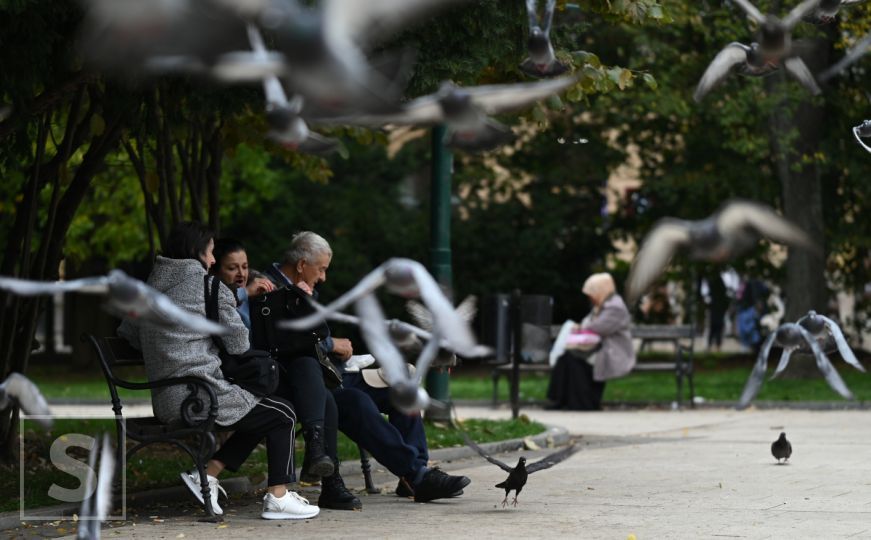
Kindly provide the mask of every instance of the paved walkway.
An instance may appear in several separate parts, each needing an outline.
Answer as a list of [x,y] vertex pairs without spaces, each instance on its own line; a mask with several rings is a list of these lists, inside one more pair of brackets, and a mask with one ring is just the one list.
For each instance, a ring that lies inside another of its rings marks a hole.
[[[492,487],[506,476],[500,469],[476,458],[441,465],[450,472],[468,475],[473,481],[461,498],[420,505],[388,494],[363,496],[364,512],[323,511],[317,519],[299,522],[271,522],[259,519],[259,498],[248,496],[229,502],[227,521],[220,525],[196,522],[196,510],[168,506],[142,509],[134,527],[128,522],[103,534],[108,538],[171,538],[204,539],[250,537],[273,538],[295,536],[334,538],[360,537],[389,538],[541,538],[568,537],[624,539],[633,534],[638,538],[871,538],[871,466],[866,453],[871,443],[871,413],[860,411],[753,410],[742,412],[724,409],[689,411],[634,411],[579,413],[526,410],[527,415],[544,423],[563,426],[578,437],[583,449],[566,462],[531,476],[516,508],[501,508],[502,491]],[[784,430],[795,447],[789,465],[775,465],[768,446]],[[509,410],[462,406],[459,417],[509,418]],[[388,491],[396,480],[380,472],[375,479]],[[352,488],[362,488],[360,474],[345,477]],[[521,453],[498,456],[512,465]],[[531,461],[544,452],[523,452]]]

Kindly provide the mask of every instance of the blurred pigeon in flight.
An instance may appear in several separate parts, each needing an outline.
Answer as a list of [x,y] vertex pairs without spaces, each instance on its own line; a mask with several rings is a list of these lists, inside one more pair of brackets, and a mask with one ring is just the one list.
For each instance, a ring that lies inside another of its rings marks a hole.
[[778,64],[764,60],[759,51],[759,44],[754,42],[748,45],[737,42],[732,42],[719,52],[706,70],[696,89],[693,97],[696,102],[700,102],[709,92],[726,78],[734,69],[744,76],[760,77],[768,75],[780,69]]
[[51,412],[47,403],[39,389],[33,382],[23,375],[13,372],[0,384],[0,411],[5,410],[11,406],[18,406],[26,415],[39,417],[33,419],[47,429],[52,425]]
[[[284,147],[306,153],[321,155],[329,154],[338,148],[338,141],[310,131],[306,123],[300,115],[303,105],[303,98],[297,95],[289,101],[279,78],[275,75],[266,73],[262,78],[262,82],[266,99],[266,116],[270,129],[268,137]],[[247,28],[252,49],[251,65],[257,65],[260,60],[269,65],[268,53],[259,30],[255,25],[249,23]]]
[[[814,95],[822,93],[806,64],[794,51],[791,35],[792,30],[802,17],[811,12],[817,5],[820,0],[805,0],[791,10],[783,20],[774,15],[764,15],[748,0],[733,0],[748,16],[759,24],[759,32],[757,38],[757,47],[751,47],[752,51],[741,58],[737,50],[730,50],[731,45],[719,54],[712,65],[717,64],[719,69],[711,73],[711,78],[717,81],[722,79],[722,70],[724,65],[733,66],[744,62],[757,71],[769,64],[775,66],[782,63],[785,69]],[[698,96],[697,100],[704,96],[710,86]],[[702,89],[701,84],[697,96]]]
[[785,433],[781,432],[779,437],[771,446],[771,453],[777,460],[778,464],[780,464],[782,460],[786,461],[790,458],[792,451],[791,443],[787,439]]
[[243,19],[225,4],[204,0],[83,0],[86,12],[79,41],[84,57],[104,69],[129,72],[145,69],[159,71],[206,71],[220,54],[245,47]]
[[489,455],[469,437],[466,433],[461,431],[466,444],[486,460],[509,473],[508,479],[494,486],[505,490],[505,497],[502,502],[503,507],[508,504],[507,498],[511,490],[516,491],[512,504],[517,507],[517,497],[527,482],[529,474],[552,467],[557,464],[572,456],[578,449],[574,443],[565,448],[550,454],[528,465],[525,457],[520,457],[516,466],[512,467],[501,461]]
[[783,350],[780,360],[772,378],[776,377],[787,367],[792,354],[801,347],[805,345],[809,347],[815,358],[817,366],[830,386],[845,399],[853,399],[853,395],[850,391],[821,348],[815,337],[801,325],[794,323],[785,323],[769,335],[763,343],[753,369],[739,400],[738,409],[743,409],[747,407],[757,394],[761,387],[766,373],[768,356],[773,345],[781,346]]
[[556,59],[553,47],[550,38],[550,33],[556,0],[546,0],[544,14],[540,22],[537,13],[538,0],[526,0],[526,7],[529,20],[528,57],[521,62],[520,68],[525,74],[535,77],[551,77],[560,75],[568,71],[568,66]]
[[308,109],[319,116],[345,115],[360,112],[380,113],[397,110],[411,67],[411,55],[400,53],[370,61],[365,54],[393,32],[407,28],[414,20],[423,18],[435,9],[461,0],[323,0],[318,10],[304,8],[291,1],[275,2],[257,19],[259,26],[274,36],[279,50],[287,57],[290,67],[286,80],[291,89],[305,98]]
[[803,327],[815,338],[822,344],[828,341],[829,337],[833,339],[842,358],[848,363],[857,369],[864,372],[864,368],[858,360],[847,342],[843,332],[835,321],[812,310],[796,322]]
[[93,474],[88,474],[85,483],[85,497],[82,502],[78,519],[77,540],[99,540],[101,533],[101,525],[106,519],[112,507],[112,484],[115,468],[115,459],[108,435],[104,433],[101,441],[95,441],[94,447],[90,450],[89,463],[90,471],[95,471],[97,454],[100,454],[100,462],[95,486]]
[[813,24],[828,24],[834,21],[841,8],[863,3],[866,0],[820,0],[818,6],[810,13],[802,18],[803,21]]
[[22,296],[48,295],[59,293],[78,292],[86,294],[98,294],[107,297],[103,307],[112,314],[122,318],[142,320],[165,327],[179,326],[197,332],[217,335],[226,334],[230,329],[180,307],[166,296],[143,282],[130,277],[122,271],[117,269],[111,271],[108,276],[92,277],[68,281],[46,282],[36,281],[0,276],[0,289]]
[[819,80],[825,82],[838,75],[864,56],[868,51],[871,44],[871,33],[868,33],[851,47],[840,60],[819,74]]
[[379,127],[391,124],[404,125],[429,125],[445,123],[448,127],[447,144],[452,147],[470,151],[486,150],[512,141],[515,137],[509,128],[493,119],[489,115],[519,109],[564,90],[575,82],[575,77],[564,77],[556,79],[532,83],[493,85],[462,88],[448,82],[443,83],[438,92],[409,101],[398,114],[362,115],[325,119],[325,123],[333,123]]
[[818,251],[814,244],[802,230],[773,211],[770,207],[754,202],[736,199],[726,203],[713,215],[702,220],[690,221],[672,218],[662,218],[647,235],[632,264],[627,282],[627,296],[630,304],[634,303],[663,272],[676,252],[685,248],[690,258],[718,263],[727,261],[749,250],[763,237],[778,242]]

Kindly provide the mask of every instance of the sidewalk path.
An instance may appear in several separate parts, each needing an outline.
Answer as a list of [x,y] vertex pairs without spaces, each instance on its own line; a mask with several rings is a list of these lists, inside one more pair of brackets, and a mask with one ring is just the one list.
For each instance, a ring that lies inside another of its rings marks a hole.
[[[143,510],[134,528],[129,522],[103,534],[108,538],[164,538],[209,539],[246,537],[391,538],[549,538],[560,537],[625,539],[630,533],[639,538],[871,538],[871,465],[866,455],[871,442],[871,413],[858,411],[749,410],[631,411],[588,413],[570,413],[528,409],[523,413],[543,423],[562,426],[578,437],[582,448],[573,458],[553,468],[534,474],[521,494],[517,508],[499,506],[504,493],[492,486],[506,478],[500,469],[476,458],[441,465],[450,472],[468,475],[473,481],[461,498],[420,505],[390,494],[363,496],[364,512],[323,511],[317,519],[300,522],[271,522],[259,519],[260,504],[256,496],[232,500],[228,506],[228,520],[222,525],[202,523],[172,507]],[[783,430],[795,446],[789,465],[776,465],[769,446]],[[509,410],[461,406],[459,417],[509,418]],[[395,478],[381,473],[375,479],[388,490],[395,486]],[[345,477],[352,489],[363,487],[360,474]],[[523,452],[531,461],[547,451]],[[520,453],[499,456],[503,461],[514,462]],[[159,514],[162,523],[145,517]],[[316,501],[317,493],[304,493]]]

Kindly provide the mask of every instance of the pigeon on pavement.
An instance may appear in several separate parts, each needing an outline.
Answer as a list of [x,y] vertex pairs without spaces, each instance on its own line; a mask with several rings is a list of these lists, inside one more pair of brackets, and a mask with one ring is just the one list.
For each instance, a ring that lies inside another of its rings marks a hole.
[[525,457],[520,457],[516,466],[512,467],[501,461],[489,455],[468,436],[465,432],[461,432],[466,444],[473,449],[486,460],[509,473],[508,479],[494,486],[505,490],[505,497],[502,502],[503,507],[507,505],[507,499],[510,491],[515,490],[515,495],[512,503],[515,507],[518,503],[517,498],[527,482],[528,475],[541,470],[549,468],[572,456],[578,449],[574,443],[565,448],[550,454],[537,461],[527,465]]
[[786,461],[790,458],[792,451],[791,443],[787,439],[785,433],[781,432],[779,437],[771,446],[771,453],[777,460],[778,464],[780,464],[782,460]]

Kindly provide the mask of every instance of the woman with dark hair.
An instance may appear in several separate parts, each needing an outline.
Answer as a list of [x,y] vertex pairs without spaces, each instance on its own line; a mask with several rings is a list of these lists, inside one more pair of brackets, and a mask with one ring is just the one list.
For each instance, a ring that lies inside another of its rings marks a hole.
[[250,330],[251,323],[248,298],[271,292],[276,288],[271,281],[258,273],[250,271],[247,253],[244,246],[240,241],[230,238],[223,238],[215,241],[214,255],[215,263],[209,272],[216,276],[234,292],[237,300],[237,309],[244,324]]
[[[266,438],[268,465],[268,486],[261,516],[266,519],[302,519],[316,516],[320,509],[286,488],[295,478],[293,447],[296,415],[290,403],[274,396],[260,398],[229,382],[223,377],[218,349],[210,336],[179,328],[166,328],[125,319],[117,332],[143,353],[148,379],[154,380],[185,376],[196,376],[209,382],[215,390],[218,402],[217,425],[235,432],[209,460],[206,471],[211,493],[211,505],[216,514],[224,513],[218,505],[218,491],[223,491],[216,477],[224,468],[236,471],[262,439]],[[204,280],[208,269],[215,261],[213,254],[214,234],[205,226],[191,221],[175,225],[170,233],[162,256],[157,257],[147,283],[187,310],[205,317]],[[249,349],[247,328],[241,322],[232,293],[226,287],[219,290],[220,321],[231,330],[222,339],[229,354],[240,354]],[[152,403],[156,418],[165,423],[182,421],[181,408],[190,391],[183,385],[152,390]],[[182,480],[202,503],[199,474],[194,471],[182,473]],[[213,279],[210,286],[219,286],[220,282]],[[209,397],[199,395],[205,403]],[[206,418],[204,413],[195,419]]]

